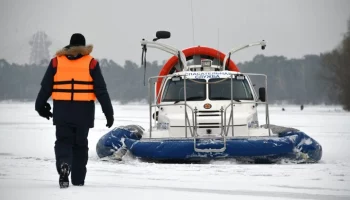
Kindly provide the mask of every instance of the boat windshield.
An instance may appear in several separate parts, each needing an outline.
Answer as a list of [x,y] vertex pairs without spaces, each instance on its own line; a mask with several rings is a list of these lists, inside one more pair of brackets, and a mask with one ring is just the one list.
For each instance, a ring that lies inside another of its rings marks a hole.
[[[204,79],[186,79],[186,93],[187,101],[198,101],[205,100],[206,98],[206,83],[205,85],[206,80]],[[166,84],[162,101],[166,102],[173,101],[177,102],[181,101],[184,101],[184,79],[183,79],[176,81],[169,79]]]
[[[231,100],[231,79],[229,78],[225,80],[221,78],[212,78],[214,79],[209,79],[209,91],[209,99],[212,100]],[[252,92],[250,88],[247,80],[245,79],[242,80],[232,79],[233,93],[233,100],[254,100],[253,97]]]

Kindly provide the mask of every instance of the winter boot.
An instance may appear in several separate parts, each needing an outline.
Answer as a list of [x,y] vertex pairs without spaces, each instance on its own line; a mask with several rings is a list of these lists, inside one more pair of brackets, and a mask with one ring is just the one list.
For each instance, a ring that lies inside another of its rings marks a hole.
[[60,188],[68,188],[69,186],[69,179],[70,169],[68,164],[67,163],[63,163],[61,166],[60,172],[59,181]]

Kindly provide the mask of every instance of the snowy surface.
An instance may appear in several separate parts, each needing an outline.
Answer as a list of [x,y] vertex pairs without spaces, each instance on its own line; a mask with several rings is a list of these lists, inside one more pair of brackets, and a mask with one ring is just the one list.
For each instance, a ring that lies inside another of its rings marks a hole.
[[[55,167],[54,145],[55,139],[55,128],[52,124],[52,120],[41,118],[34,110],[34,103],[2,102],[0,106],[0,200],[24,199],[28,200],[37,199],[122,199],[182,199],[270,199],[350,199],[350,113],[342,111],[340,107],[330,106],[308,106],[302,111],[296,106],[285,106],[286,111],[282,112],[280,106],[270,106],[270,119],[272,124],[292,127],[302,130],[321,144],[323,148],[323,156],[321,162],[316,164],[295,164],[291,163],[259,165],[237,163],[233,160],[215,161],[209,164],[167,164],[145,163],[128,156],[120,163],[103,162],[98,159],[95,148],[98,139],[109,130],[105,125],[106,121],[101,111],[100,105],[96,105],[96,115],[95,128],[90,130],[89,139],[89,158],[86,185],[82,187],[76,187],[72,186],[67,189],[59,189],[58,182],[58,177]],[[148,129],[148,105],[115,105],[115,126],[131,124],[138,124]],[[260,119],[264,119],[263,112],[259,114]]]

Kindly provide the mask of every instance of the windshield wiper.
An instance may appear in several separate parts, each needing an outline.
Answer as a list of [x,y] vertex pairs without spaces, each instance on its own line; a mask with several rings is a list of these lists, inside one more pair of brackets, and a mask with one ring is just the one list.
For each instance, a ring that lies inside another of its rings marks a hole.
[[[194,97],[189,97],[188,96],[187,101],[194,100],[201,100],[205,97],[201,96],[192,96]],[[173,103],[175,104],[181,101],[185,101],[183,100],[178,100]]]
[[188,96],[187,101],[192,100],[201,100],[205,97],[201,96],[192,96],[194,97],[189,97]]
[[[231,98],[225,97],[214,97],[210,98],[210,100],[231,100]],[[237,102],[242,102],[238,99],[232,99]]]

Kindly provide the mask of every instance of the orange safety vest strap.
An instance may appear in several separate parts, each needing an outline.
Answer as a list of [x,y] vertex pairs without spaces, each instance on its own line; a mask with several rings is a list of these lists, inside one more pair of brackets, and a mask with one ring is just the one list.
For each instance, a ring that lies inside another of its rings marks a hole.
[[52,67],[55,68],[56,68],[58,63],[57,58],[58,57],[56,57],[52,59]]
[[[90,94],[85,92],[83,93],[60,93],[59,95],[59,99],[53,99],[56,100],[73,101],[94,101],[94,99],[87,100],[85,99],[90,98],[92,97],[88,95]],[[58,95],[58,93],[55,94]]]
[[59,92],[74,93],[93,93],[94,91],[93,89],[89,90],[77,89],[53,89],[53,92]]
[[56,81],[52,84],[56,85],[69,84],[75,83],[73,84],[82,84],[89,85],[93,85],[93,81],[77,81],[73,80],[75,81]]
[[[85,93],[83,94],[90,93],[94,93],[94,90],[92,89],[75,89],[75,86],[84,85],[92,85],[88,88],[93,88],[93,81],[75,81],[74,79],[70,81],[56,81],[52,84],[57,85],[58,85],[57,87],[53,89],[52,92],[59,93],[68,93],[68,94],[64,95],[65,96],[61,95],[61,98],[64,98],[64,100],[69,100],[73,101],[76,94],[78,93]],[[88,97],[86,96],[87,95],[83,96],[80,94],[78,98],[79,99]],[[60,86],[64,88],[69,88],[71,89],[67,89],[57,88],[58,87],[61,87]],[[70,97],[67,95],[69,94],[70,96]],[[63,87],[66,86],[68,87]],[[67,99],[68,98],[70,99]]]
[[91,69],[95,69],[95,68],[97,64],[97,60],[93,59],[92,59],[90,63],[89,69],[90,68]]

